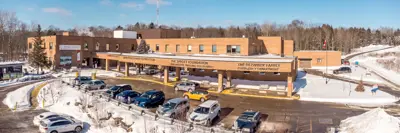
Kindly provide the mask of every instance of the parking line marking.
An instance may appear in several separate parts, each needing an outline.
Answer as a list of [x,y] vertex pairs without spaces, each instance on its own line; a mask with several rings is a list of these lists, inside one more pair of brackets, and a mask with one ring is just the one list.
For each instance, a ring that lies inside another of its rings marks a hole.
[[312,133],[312,120],[310,116],[310,133]]

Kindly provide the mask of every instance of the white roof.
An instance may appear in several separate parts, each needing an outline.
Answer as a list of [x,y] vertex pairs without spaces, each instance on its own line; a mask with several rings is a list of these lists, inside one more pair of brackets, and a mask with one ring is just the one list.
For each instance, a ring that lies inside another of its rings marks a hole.
[[216,61],[221,61],[240,62],[246,61],[249,62],[255,62],[274,63],[284,62],[286,63],[291,62],[296,58],[283,58],[285,57],[279,58],[270,58],[272,59],[264,58],[259,58],[248,56],[242,56],[241,58],[235,57],[231,57],[231,58],[227,56],[227,57],[203,56],[198,56],[178,55],[172,55],[152,54],[143,54],[129,53],[125,53],[107,52],[99,52],[97,53],[111,54],[118,55],[131,56],[140,57],[159,58],[176,59],[193,60],[197,60]]
[[219,102],[215,100],[207,100],[207,101],[199,105],[199,106],[204,107],[210,107],[215,104]]

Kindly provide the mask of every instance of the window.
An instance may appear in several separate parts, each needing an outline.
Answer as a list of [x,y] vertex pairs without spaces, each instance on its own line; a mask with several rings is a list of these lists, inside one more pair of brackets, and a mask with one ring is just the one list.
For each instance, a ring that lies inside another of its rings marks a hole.
[[187,52],[191,52],[192,51],[192,47],[189,43],[187,47]]
[[49,44],[49,49],[53,49],[53,43],[51,41]]
[[108,44],[106,44],[106,50],[109,51],[110,47],[110,45]]
[[88,50],[88,44],[86,43],[84,43],[84,50]]
[[197,70],[194,68],[191,70],[194,72]]
[[274,75],[280,75],[280,73],[278,72],[274,72]]
[[204,45],[200,44],[199,47],[199,52],[204,52]]
[[168,52],[168,44],[166,44],[165,47],[165,52]]
[[227,53],[235,54],[239,54],[240,52],[240,45],[227,45]]
[[216,70],[211,71],[215,73],[219,71]]
[[45,50],[46,46],[46,43],[44,41],[43,43],[43,47]]
[[29,43],[29,49],[32,49],[32,43]]
[[176,52],[180,52],[180,45],[178,43],[176,46]]
[[200,72],[204,72],[206,70],[202,69],[199,69]]
[[119,48],[119,44],[116,44],[116,49],[118,52]]
[[159,44],[156,44],[156,50],[158,53],[159,49]]
[[100,46],[100,43],[98,41],[96,44],[96,50],[99,50]]
[[212,45],[212,51],[213,53],[217,52],[217,47],[214,43],[214,45]]
[[317,63],[321,63],[322,62],[322,58],[317,58]]
[[244,71],[244,74],[248,75],[249,73],[250,75],[250,71]]

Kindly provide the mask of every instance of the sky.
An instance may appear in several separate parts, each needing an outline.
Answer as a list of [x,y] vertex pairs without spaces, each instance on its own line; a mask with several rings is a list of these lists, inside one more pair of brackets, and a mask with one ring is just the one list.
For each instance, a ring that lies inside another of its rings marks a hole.
[[[247,23],[262,23],[267,22],[281,24],[287,24],[296,18],[307,23],[320,24],[329,24],[335,27],[358,27],[373,28],[385,27],[400,28],[400,0],[160,0],[159,24],[180,26],[185,27],[189,26],[193,27],[202,26],[219,26],[226,27],[230,25],[237,25],[241,26]],[[27,23],[35,22],[44,25],[41,27],[48,27],[50,24],[63,29],[68,29],[77,26],[96,26],[101,25],[111,27],[115,27],[119,25],[134,24],[138,22],[148,23],[152,22],[156,23],[156,0],[0,0],[0,10],[15,12],[18,18]]]

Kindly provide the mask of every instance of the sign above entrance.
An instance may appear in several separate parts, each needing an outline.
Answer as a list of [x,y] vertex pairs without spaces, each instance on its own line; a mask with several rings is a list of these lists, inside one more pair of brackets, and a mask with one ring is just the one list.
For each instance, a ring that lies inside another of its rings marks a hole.
[[62,45],[61,43],[59,51],[60,50],[81,50],[81,45]]

